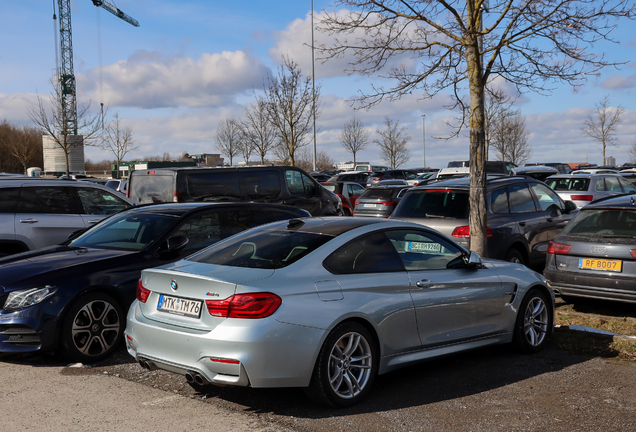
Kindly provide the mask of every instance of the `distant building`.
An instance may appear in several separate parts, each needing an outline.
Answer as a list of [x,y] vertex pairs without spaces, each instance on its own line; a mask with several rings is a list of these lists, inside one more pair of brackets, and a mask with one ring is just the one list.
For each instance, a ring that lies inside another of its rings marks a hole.
[[204,153],[202,154],[190,155],[190,158],[195,162],[197,166],[223,166],[224,162],[224,158],[222,158],[220,154],[210,154]]
[[196,163],[191,161],[138,161],[134,162],[123,162],[119,164],[119,173],[117,173],[116,166],[111,164],[112,174],[112,178],[125,178],[129,177],[131,172],[135,170],[143,170],[157,168],[182,167],[196,166]]
[[616,161],[616,159],[612,156],[608,156],[610,157],[606,157],[604,166],[605,165],[608,166],[617,166]]
[[[47,174],[59,176],[66,173],[66,163],[65,150],[59,146],[53,138],[49,135],[43,135],[43,162],[44,170]],[[69,161],[69,173],[83,173],[85,169],[83,135],[70,135],[67,138],[71,144],[78,141],[78,143],[68,155]]]

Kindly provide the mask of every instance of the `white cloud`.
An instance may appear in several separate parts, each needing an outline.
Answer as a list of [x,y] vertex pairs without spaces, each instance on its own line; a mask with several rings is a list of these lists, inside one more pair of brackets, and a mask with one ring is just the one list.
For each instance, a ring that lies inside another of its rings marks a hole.
[[[263,78],[270,70],[257,59],[243,51],[203,54],[197,59],[181,56],[166,57],[158,53],[143,51],[139,51],[127,59],[102,68],[103,82],[103,99],[108,106],[136,107],[145,109],[182,106],[193,107],[220,106],[232,101],[236,95],[262,86]],[[77,75],[78,83],[92,89],[93,94],[100,92],[98,70],[91,70],[87,76]]]

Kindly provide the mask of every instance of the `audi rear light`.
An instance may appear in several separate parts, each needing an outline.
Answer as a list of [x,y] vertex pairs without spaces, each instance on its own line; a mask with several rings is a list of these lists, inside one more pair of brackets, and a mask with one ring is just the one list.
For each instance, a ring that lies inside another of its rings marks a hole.
[[270,316],[277,310],[282,302],[282,299],[273,293],[264,292],[262,293],[257,293],[237,294],[222,300],[206,300],[207,309],[211,316],[226,318],[248,318],[250,319],[263,318]]
[[633,258],[636,259],[636,249],[632,249],[634,250],[630,250],[630,252]]
[[[572,247],[570,245],[562,244],[550,241],[548,246],[547,253],[550,254],[558,254],[567,255]],[[634,255],[634,251],[632,251],[632,255]]]
[[356,200],[354,205],[357,206],[361,204],[362,203],[358,200]]
[[593,199],[593,195],[572,195],[570,198],[571,200],[576,201],[590,201],[590,203]]
[[147,174],[152,175],[156,174],[155,173],[155,172],[156,171],[152,170]]
[[[467,238],[467,239],[471,238],[470,234],[470,230],[469,226],[460,226],[455,228],[451,234],[451,236],[461,238]],[[492,238],[493,236],[492,232],[491,232],[490,228],[487,227],[487,238]]]
[[377,203],[384,206],[393,206],[397,203],[393,201],[381,201]]
[[142,283],[141,277],[138,281],[137,291],[136,292],[136,299],[142,303],[146,303],[147,300],[151,292],[151,291],[144,287]]

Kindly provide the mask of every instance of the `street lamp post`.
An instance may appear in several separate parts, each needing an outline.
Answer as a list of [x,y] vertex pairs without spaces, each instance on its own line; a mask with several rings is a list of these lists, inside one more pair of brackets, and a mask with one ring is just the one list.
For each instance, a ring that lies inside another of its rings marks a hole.
[[425,135],[425,115],[422,115],[423,133],[423,166],[426,167],[426,154]]

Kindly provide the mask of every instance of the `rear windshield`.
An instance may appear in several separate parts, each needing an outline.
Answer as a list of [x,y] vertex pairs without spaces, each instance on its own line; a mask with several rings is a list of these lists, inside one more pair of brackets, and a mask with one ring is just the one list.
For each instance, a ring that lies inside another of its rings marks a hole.
[[549,178],[544,181],[552,189],[556,191],[587,191],[589,184],[589,178]]
[[369,189],[362,194],[358,199],[388,199],[393,196],[397,189]]
[[151,175],[133,175],[130,190],[130,198],[135,201],[141,204],[167,202],[171,202],[173,198],[174,186],[174,176],[170,174],[166,175],[153,174]]
[[334,237],[328,235],[285,230],[250,230],[236,236],[223,243],[209,248],[188,258],[191,261],[235,267],[274,269],[282,268],[289,265],[310,253]]
[[394,216],[405,218],[443,218],[466,219],[469,217],[469,195],[468,191],[459,191],[440,189],[427,189],[429,190],[417,191],[405,194],[399,205],[394,212]]
[[593,209],[588,210],[581,210],[577,216],[563,229],[563,234],[578,236],[596,236],[604,238],[623,238],[636,239],[636,211],[615,209],[617,210],[605,209]]

